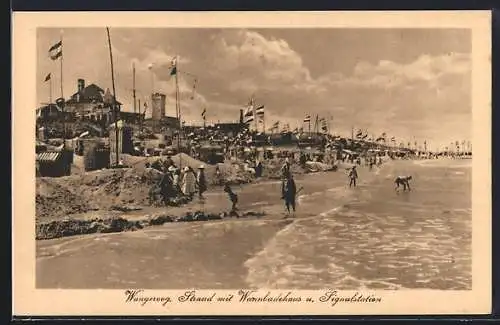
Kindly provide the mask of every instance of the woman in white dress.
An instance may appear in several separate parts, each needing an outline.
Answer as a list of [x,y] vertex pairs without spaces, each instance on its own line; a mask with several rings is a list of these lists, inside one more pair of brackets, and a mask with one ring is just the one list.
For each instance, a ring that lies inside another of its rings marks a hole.
[[186,195],[192,197],[196,191],[196,176],[193,170],[187,166],[184,169],[184,174],[182,178],[182,185],[181,189],[184,195]]

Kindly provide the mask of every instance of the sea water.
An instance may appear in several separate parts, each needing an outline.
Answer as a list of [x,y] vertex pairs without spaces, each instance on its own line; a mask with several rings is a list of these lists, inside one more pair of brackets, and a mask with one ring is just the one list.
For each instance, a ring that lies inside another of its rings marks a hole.
[[[251,287],[280,289],[284,288],[307,289],[357,289],[361,288],[384,289],[418,288],[433,289],[471,289],[471,170],[470,161],[449,160],[445,161],[413,161],[395,162],[382,169],[370,184],[353,190],[337,187],[332,188],[321,195],[315,193],[301,200],[311,205],[322,205],[326,202],[339,202],[339,206],[330,208],[314,216],[297,220],[282,230],[257,254],[245,263],[248,270],[246,281]],[[393,181],[397,175],[413,175],[411,192],[395,191]]]

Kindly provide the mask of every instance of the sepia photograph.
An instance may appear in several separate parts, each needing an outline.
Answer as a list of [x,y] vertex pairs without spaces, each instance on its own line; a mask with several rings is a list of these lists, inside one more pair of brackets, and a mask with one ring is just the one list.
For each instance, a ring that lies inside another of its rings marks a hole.
[[[359,301],[382,299],[371,293],[421,290],[473,292],[473,219],[489,223],[488,207],[482,203],[483,212],[473,210],[473,166],[483,139],[475,135],[474,90],[488,83],[473,83],[473,28],[452,27],[280,26],[149,26],[129,27],[103,23],[89,26],[39,26],[35,30],[33,85],[36,92],[31,107],[21,107],[35,118],[22,125],[32,129],[32,161],[34,196],[34,290],[57,289],[72,290],[117,289],[131,301],[151,290],[178,290],[186,300],[205,302],[194,290],[235,290],[238,301],[282,301],[293,303],[301,290],[318,290],[326,301],[344,290],[357,293],[349,299]],[[482,150],[480,169],[487,174],[490,163]],[[491,107],[476,109],[489,116]]]

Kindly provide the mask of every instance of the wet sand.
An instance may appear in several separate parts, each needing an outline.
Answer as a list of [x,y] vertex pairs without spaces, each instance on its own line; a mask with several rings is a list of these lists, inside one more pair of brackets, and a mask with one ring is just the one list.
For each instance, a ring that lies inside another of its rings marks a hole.
[[[265,211],[266,217],[241,220],[229,219],[218,221],[183,223],[171,223],[134,232],[89,235],[51,240],[37,241],[37,287],[42,288],[234,288],[282,288],[311,289],[335,286],[340,289],[365,287],[391,289],[406,288],[470,289],[470,167],[451,168],[441,161],[436,168],[406,161],[389,164],[380,169],[360,168],[360,183],[357,189],[346,188],[347,179],[343,171],[306,175],[296,178],[298,187],[305,186],[298,199],[298,212],[294,218],[284,219],[284,208],[279,196],[280,182],[264,182],[234,188],[240,197],[241,210]],[[222,190],[208,193],[205,201],[192,209],[218,209],[230,206],[225,194]],[[414,190],[410,193],[395,193],[392,182],[395,175],[411,171],[415,175]],[[448,181],[442,182],[444,176]]]

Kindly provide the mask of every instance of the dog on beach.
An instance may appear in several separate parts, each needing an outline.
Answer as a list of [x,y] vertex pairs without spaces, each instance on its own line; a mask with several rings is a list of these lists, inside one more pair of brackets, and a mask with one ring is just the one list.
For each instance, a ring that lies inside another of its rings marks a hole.
[[394,182],[396,186],[395,187],[396,192],[400,187],[401,186],[403,187],[403,191],[406,191],[407,188],[409,192],[410,190],[411,192],[410,184],[409,186],[409,181],[412,180],[412,176],[397,176]]

